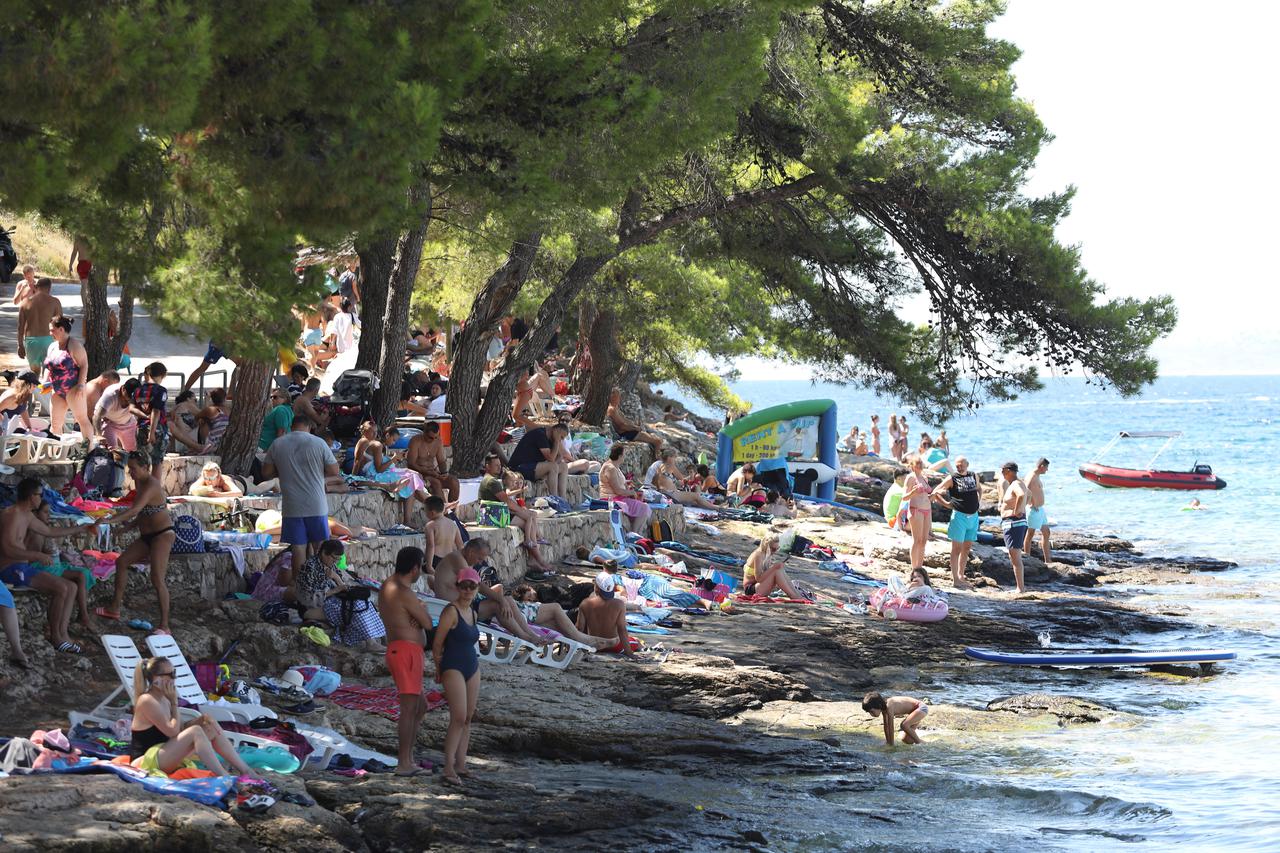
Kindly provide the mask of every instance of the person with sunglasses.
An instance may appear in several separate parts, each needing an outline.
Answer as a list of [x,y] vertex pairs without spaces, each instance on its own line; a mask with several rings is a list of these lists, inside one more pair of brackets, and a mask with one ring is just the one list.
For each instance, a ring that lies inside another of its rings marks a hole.
[[134,673],[134,708],[131,725],[130,756],[134,765],[149,772],[158,771],[167,775],[179,770],[195,755],[206,768],[220,776],[228,775],[223,759],[237,775],[253,775],[252,771],[235,750],[216,721],[203,714],[184,727],[180,722],[178,701],[174,681],[175,671],[171,660],[163,657],[153,657],[140,663]]
[[444,778],[447,783],[460,784],[460,777],[469,775],[466,765],[471,723],[475,715],[480,684],[477,645],[479,635],[472,603],[480,584],[480,575],[474,568],[468,567],[458,571],[456,585],[457,597],[441,614],[434,636],[432,652],[436,670],[434,680],[441,684],[449,707],[450,719],[444,743]]

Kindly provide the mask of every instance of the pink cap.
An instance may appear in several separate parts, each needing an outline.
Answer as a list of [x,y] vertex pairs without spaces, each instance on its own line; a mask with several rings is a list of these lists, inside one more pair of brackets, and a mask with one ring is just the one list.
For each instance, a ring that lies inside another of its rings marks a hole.
[[458,571],[457,582],[470,581],[479,584],[481,580],[479,573],[473,568],[468,567]]

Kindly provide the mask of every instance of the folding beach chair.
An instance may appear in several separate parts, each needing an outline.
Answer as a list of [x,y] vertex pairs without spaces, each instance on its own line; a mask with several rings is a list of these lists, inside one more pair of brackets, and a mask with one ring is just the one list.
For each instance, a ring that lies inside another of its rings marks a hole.
[[[88,712],[69,712],[69,721],[72,727],[84,723],[109,726],[130,713],[134,697],[133,692],[134,676],[137,668],[143,661],[131,637],[119,635],[103,635],[102,640],[120,683],[111,693]],[[279,743],[265,739],[227,731],[226,736],[233,746],[251,746],[256,748],[279,747]],[[185,725],[202,713],[194,708],[177,708],[178,720]],[[126,696],[127,702],[117,705],[111,704],[122,691]]]

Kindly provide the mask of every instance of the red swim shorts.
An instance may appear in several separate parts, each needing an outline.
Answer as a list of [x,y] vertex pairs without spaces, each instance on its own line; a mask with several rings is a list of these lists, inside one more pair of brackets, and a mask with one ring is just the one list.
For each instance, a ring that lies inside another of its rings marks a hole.
[[396,686],[397,693],[403,695],[419,695],[423,694],[424,654],[423,647],[419,644],[403,640],[395,640],[388,643],[385,659]]
[[76,267],[76,272],[79,279],[84,280],[88,278],[92,267],[92,262],[88,260],[78,260]]

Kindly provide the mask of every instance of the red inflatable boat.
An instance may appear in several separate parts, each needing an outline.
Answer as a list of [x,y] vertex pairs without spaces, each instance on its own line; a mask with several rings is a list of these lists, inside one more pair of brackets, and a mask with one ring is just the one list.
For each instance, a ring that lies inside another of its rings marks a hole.
[[[1183,490],[1214,490],[1226,488],[1226,482],[1215,475],[1209,465],[1196,463],[1188,471],[1162,470],[1155,468],[1156,459],[1182,434],[1178,432],[1132,432],[1122,431],[1088,463],[1079,466],[1079,474],[1086,479],[1105,487],[1122,488],[1145,488]],[[1167,440],[1145,469],[1124,468],[1103,464],[1098,460],[1121,439],[1139,439],[1144,438],[1163,438]]]

